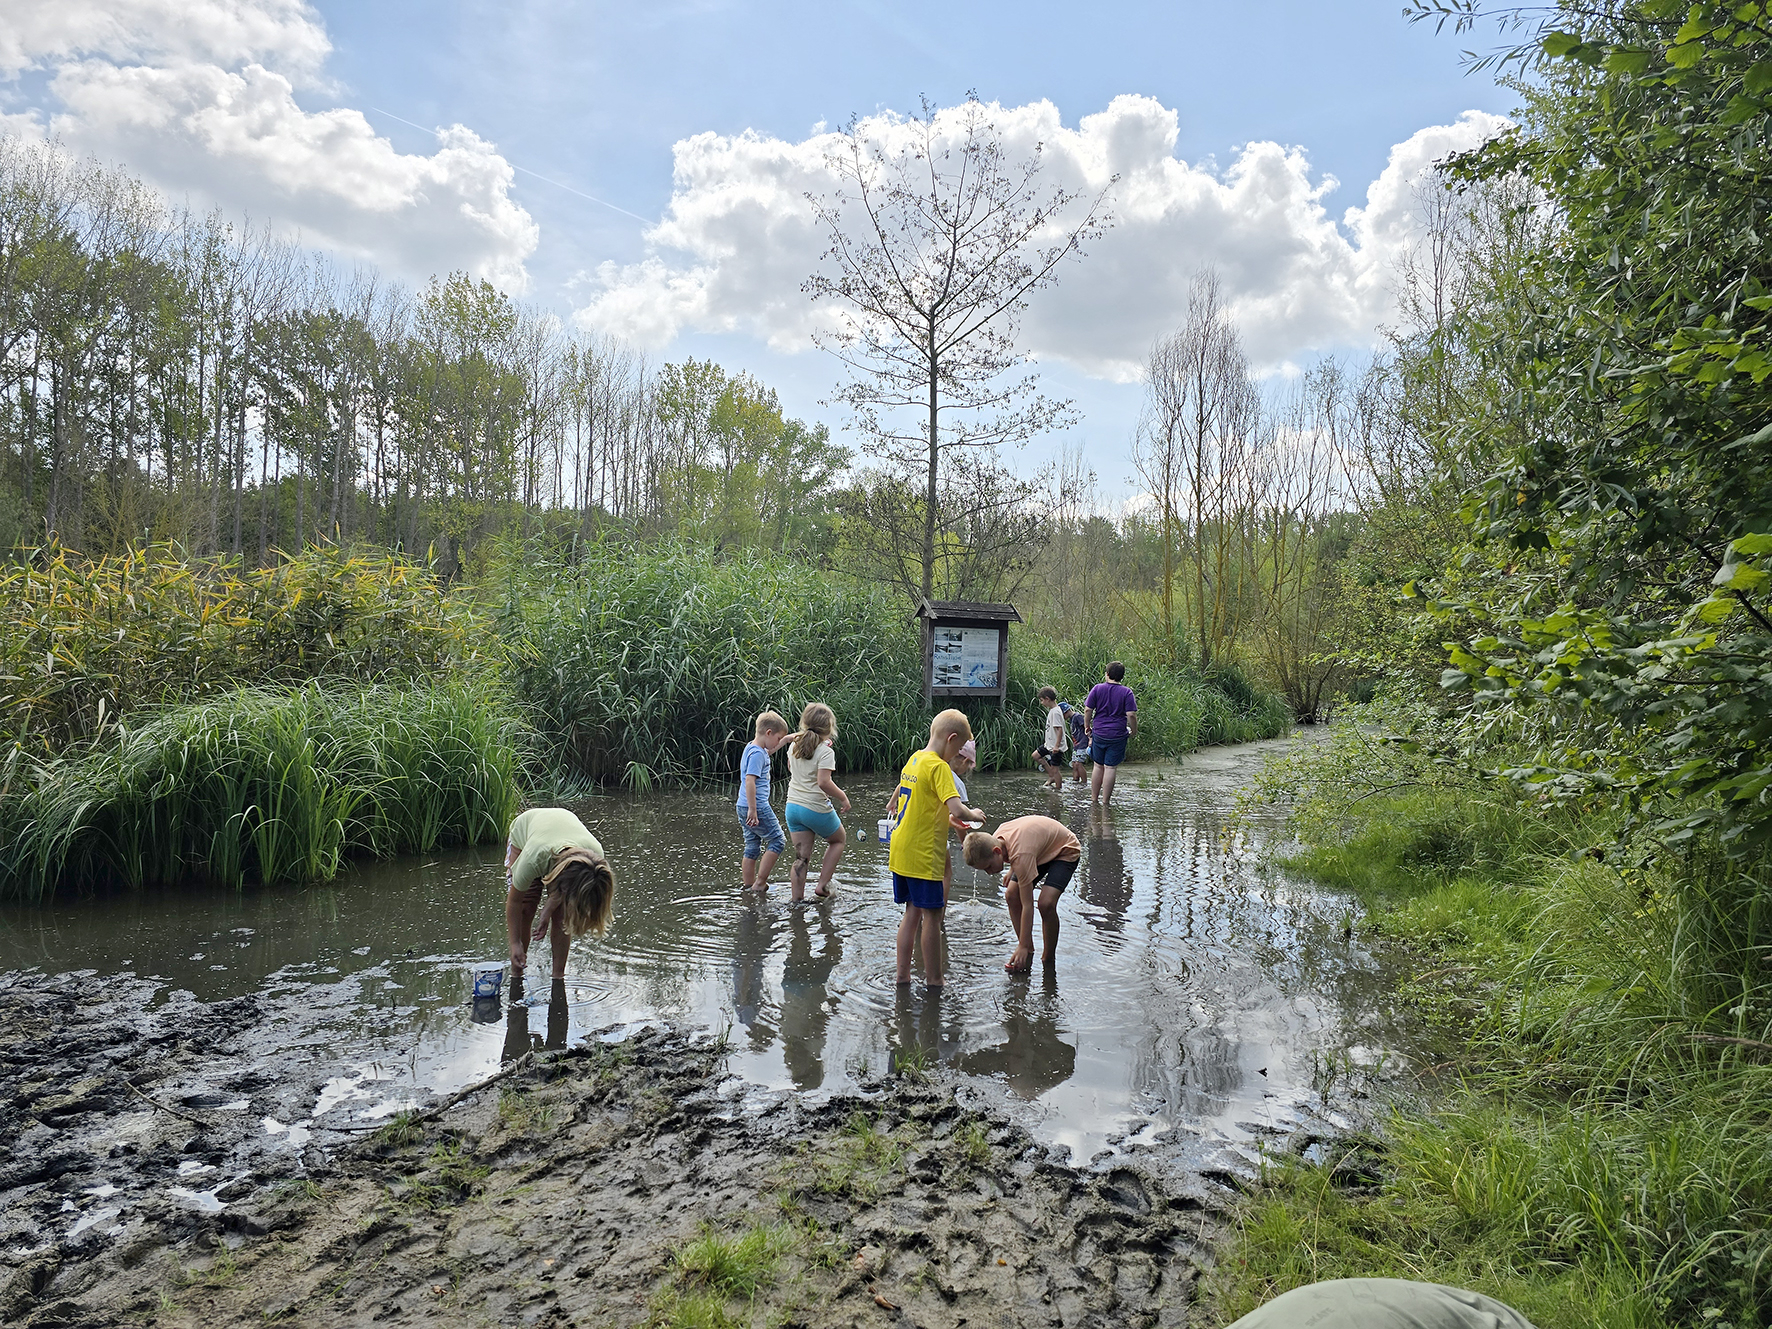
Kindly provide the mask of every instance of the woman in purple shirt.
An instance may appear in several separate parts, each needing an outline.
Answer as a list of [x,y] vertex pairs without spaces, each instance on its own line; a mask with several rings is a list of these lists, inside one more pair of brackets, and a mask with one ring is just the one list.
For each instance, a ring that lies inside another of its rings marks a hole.
[[1137,733],[1136,697],[1133,691],[1122,683],[1126,668],[1120,661],[1109,663],[1105,673],[1105,680],[1092,688],[1085,699],[1085,726],[1091,740],[1090,755],[1094,765],[1092,776],[1092,801],[1110,802],[1116,778],[1116,768],[1124,759],[1129,738]]

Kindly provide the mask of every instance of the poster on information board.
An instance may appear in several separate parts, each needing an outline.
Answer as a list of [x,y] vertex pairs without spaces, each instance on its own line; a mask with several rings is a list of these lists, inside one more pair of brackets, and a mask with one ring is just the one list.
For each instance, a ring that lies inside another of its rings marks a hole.
[[938,627],[934,629],[934,686],[941,688],[994,690],[998,687],[999,647],[1000,628],[956,628]]
[[923,602],[917,614],[924,622],[925,670],[925,697],[991,697],[1005,699],[1008,623],[1021,620],[1012,605],[975,602]]

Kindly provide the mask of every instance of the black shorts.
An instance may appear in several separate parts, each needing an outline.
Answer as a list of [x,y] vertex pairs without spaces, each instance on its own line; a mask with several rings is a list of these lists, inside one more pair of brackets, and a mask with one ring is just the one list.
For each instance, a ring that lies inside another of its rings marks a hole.
[[1065,764],[1065,757],[1062,750],[1057,751],[1051,750],[1044,746],[1036,749],[1035,755],[1045,763],[1060,765]]
[[1060,894],[1067,888],[1078,866],[1078,860],[1058,858],[1038,865],[1034,886],[1042,886]]

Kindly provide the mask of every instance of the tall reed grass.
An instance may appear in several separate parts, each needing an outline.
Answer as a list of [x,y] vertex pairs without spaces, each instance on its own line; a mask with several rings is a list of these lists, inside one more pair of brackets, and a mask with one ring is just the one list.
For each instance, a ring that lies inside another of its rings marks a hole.
[[[508,683],[565,768],[592,780],[712,782],[731,778],[757,712],[773,707],[794,721],[803,703],[822,699],[834,707],[839,723],[838,758],[844,769],[895,769],[926,740],[931,711],[922,702],[918,629],[901,599],[785,559],[752,553],[722,557],[694,547],[670,545],[642,551],[596,545],[569,566],[532,565],[508,571],[504,620],[509,648]],[[1140,733],[1132,755],[1175,755],[1203,744],[1279,734],[1290,720],[1283,703],[1228,674],[1217,680],[1186,673],[1143,673],[1134,659],[1130,681],[1139,692]],[[1008,705],[968,703],[985,768],[1020,764],[1038,742],[1043,718],[1034,694],[1046,682],[1079,699],[1114,653],[1107,642],[1065,649],[1018,630],[1011,638]]]
[[241,685],[294,684],[317,677],[380,681],[437,677],[471,662],[479,642],[462,602],[449,599],[427,569],[381,551],[348,552],[332,546],[313,547],[259,570],[227,557],[193,559],[174,544],[154,544],[92,561],[54,544],[20,562],[0,564],[0,746],[42,758],[76,742],[95,740],[142,709],[189,702]]
[[480,691],[460,684],[413,687],[382,685],[333,690],[312,684],[293,690],[248,689],[162,713],[106,746],[35,767],[0,806],[0,897],[42,899],[57,893],[207,880],[228,885],[326,880],[336,875],[346,855],[424,852],[443,844],[490,842],[503,834],[518,804],[519,723]]

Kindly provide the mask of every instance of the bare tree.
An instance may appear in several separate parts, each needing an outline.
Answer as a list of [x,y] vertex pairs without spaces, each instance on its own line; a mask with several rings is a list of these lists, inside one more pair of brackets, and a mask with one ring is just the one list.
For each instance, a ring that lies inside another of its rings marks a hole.
[[1003,444],[1019,444],[1070,419],[1069,406],[1038,395],[1034,375],[1010,376],[1028,358],[1019,345],[1019,320],[1031,293],[1055,281],[1059,265],[1107,227],[1106,187],[1092,199],[1041,180],[1042,152],[1013,161],[987,108],[973,96],[960,107],[940,111],[924,100],[922,115],[903,121],[853,119],[825,163],[841,183],[829,194],[807,196],[831,238],[821,270],[806,280],[803,290],[838,307],[839,328],[820,340],[850,371],[838,394],[868,439],[867,449],[907,480],[921,473],[920,592],[925,599],[935,594],[944,456],[960,451],[983,461]]
[[1350,414],[1344,372],[1330,359],[1295,381],[1271,410],[1248,467],[1247,564],[1254,591],[1262,659],[1269,677],[1289,702],[1298,721],[1313,724],[1322,716],[1325,693],[1345,672],[1330,646],[1341,605],[1334,531],[1347,492],[1339,462]]
[[1147,405],[1135,445],[1134,463],[1162,510],[1164,628],[1172,642],[1175,630],[1174,589],[1176,559],[1185,533],[1191,570],[1192,614],[1199,664],[1210,665],[1222,656],[1235,631],[1240,536],[1236,526],[1243,514],[1250,451],[1260,418],[1260,401],[1236,330],[1223,301],[1216,272],[1206,268],[1193,279],[1184,327],[1153,346],[1146,368]]

